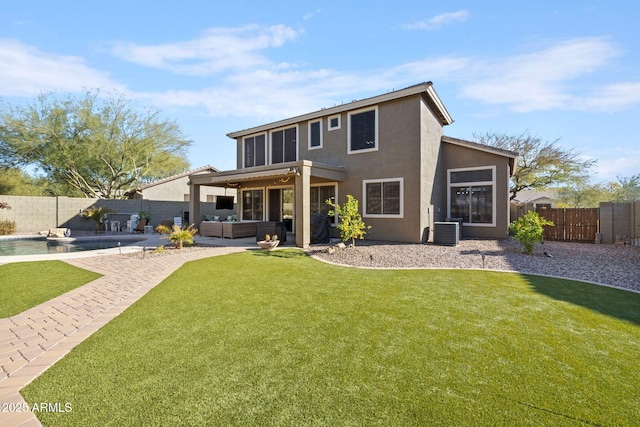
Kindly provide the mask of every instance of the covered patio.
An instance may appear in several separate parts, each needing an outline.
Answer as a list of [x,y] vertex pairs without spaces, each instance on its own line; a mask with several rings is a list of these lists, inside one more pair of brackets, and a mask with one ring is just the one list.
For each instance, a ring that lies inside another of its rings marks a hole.
[[215,172],[190,176],[190,214],[193,222],[198,228],[203,219],[199,204],[201,186],[214,186],[238,190],[238,221],[283,221],[283,190],[293,194],[292,207],[292,231],[295,235],[296,247],[307,248],[311,242],[312,186],[334,183],[337,192],[338,183],[345,181],[345,168],[304,160],[272,165],[246,168],[238,170]]

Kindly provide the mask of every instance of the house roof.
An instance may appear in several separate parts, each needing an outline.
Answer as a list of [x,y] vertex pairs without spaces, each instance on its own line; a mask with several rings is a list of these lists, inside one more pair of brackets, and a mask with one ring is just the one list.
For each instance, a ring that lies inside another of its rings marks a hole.
[[557,192],[555,189],[535,190],[528,189],[519,191],[516,196],[512,201],[517,204],[526,203],[532,203],[542,201],[556,201],[558,198]]
[[139,191],[158,185],[195,174],[205,172],[219,172],[218,169],[210,165],[207,165],[202,167],[183,172],[183,173],[172,175],[143,185],[132,191]]
[[272,129],[336,114],[347,111],[358,109],[401,98],[418,94],[424,94],[437,117],[443,126],[452,124],[453,120],[433,87],[432,82],[425,82],[402,89],[393,91],[380,95],[360,100],[356,100],[349,103],[329,108],[325,108],[318,111],[254,127],[239,131],[228,133],[227,136],[234,139],[240,137],[266,131]]
[[518,153],[512,151],[474,142],[456,138],[451,137],[443,135],[440,140],[447,143],[465,147],[509,158],[510,174],[511,176],[515,172],[516,164],[516,160],[518,156]]

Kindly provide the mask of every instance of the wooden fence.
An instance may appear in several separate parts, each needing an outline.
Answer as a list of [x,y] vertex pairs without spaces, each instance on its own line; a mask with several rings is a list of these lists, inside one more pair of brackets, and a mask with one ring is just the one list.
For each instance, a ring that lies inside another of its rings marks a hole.
[[538,209],[537,212],[540,216],[554,223],[554,226],[545,226],[544,235],[545,240],[577,242],[589,242],[594,243],[596,234],[599,232],[599,208],[581,208],[559,209]]

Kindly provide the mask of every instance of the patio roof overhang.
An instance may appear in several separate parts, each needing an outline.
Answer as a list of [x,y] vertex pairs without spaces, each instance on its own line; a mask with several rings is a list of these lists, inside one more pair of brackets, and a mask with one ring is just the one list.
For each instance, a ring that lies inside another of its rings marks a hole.
[[202,173],[190,176],[190,185],[197,185],[227,187],[232,188],[237,186],[241,183],[264,180],[265,179],[299,175],[300,170],[303,166],[310,167],[310,176],[313,178],[320,178],[325,180],[341,182],[345,180],[346,168],[328,165],[304,160],[301,161],[291,162],[274,165],[247,168],[228,171],[206,173]]

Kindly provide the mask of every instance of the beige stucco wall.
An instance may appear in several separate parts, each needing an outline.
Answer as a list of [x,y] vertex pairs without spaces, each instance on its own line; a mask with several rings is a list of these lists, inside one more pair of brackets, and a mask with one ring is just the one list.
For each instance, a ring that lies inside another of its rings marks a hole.
[[[340,113],[341,129],[328,131],[328,115],[322,118],[322,148],[310,150],[308,146],[308,121],[298,122],[298,159],[311,161],[346,168],[346,180],[338,184],[338,203],[345,203],[348,193],[364,203],[363,181],[390,178],[404,178],[404,214],[402,218],[386,218],[364,217],[365,222],[372,227],[367,234],[367,239],[418,242],[432,238],[434,221],[443,221],[447,216],[447,169],[497,164],[497,222],[495,227],[470,227],[465,236],[486,237],[505,237],[509,217],[507,189],[508,181],[508,159],[497,155],[441,142],[443,127],[421,93],[378,104],[378,150],[349,154],[347,145],[348,112]],[[275,180],[268,179],[241,185],[254,188],[282,185]],[[238,169],[242,169],[243,157],[243,137],[236,140]]]
[[[378,105],[378,122],[379,138],[377,151],[349,154],[347,145],[348,117],[347,112],[341,113],[341,128],[328,132],[328,116],[322,118],[322,129],[323,145],[321,149],[308,149],[308,121],[298,123],[298,158],[346,168],[346,180],[338,185],[338,202],[343,203],[349,193],[363,203],[363,181],[373,179],[404,178],[404,218],[386,218],[364,217],[365,222],[372,227],[367,234],[368,239],[420,242],[423,237],[424,230],[432,221],[434,196],[433,185],[438,179],[436,172],[436,164],[439,152],[442,127],[430,110],[421,95],[414,95]],[[263,185],[278,185],[277,181],[264,180],[245,185],[258,188]],[[242,168],[242,138],[237,139],[238,154],[237,158],[238,168]],[[429,209],[424,208],[425,203],[429,203]]]

